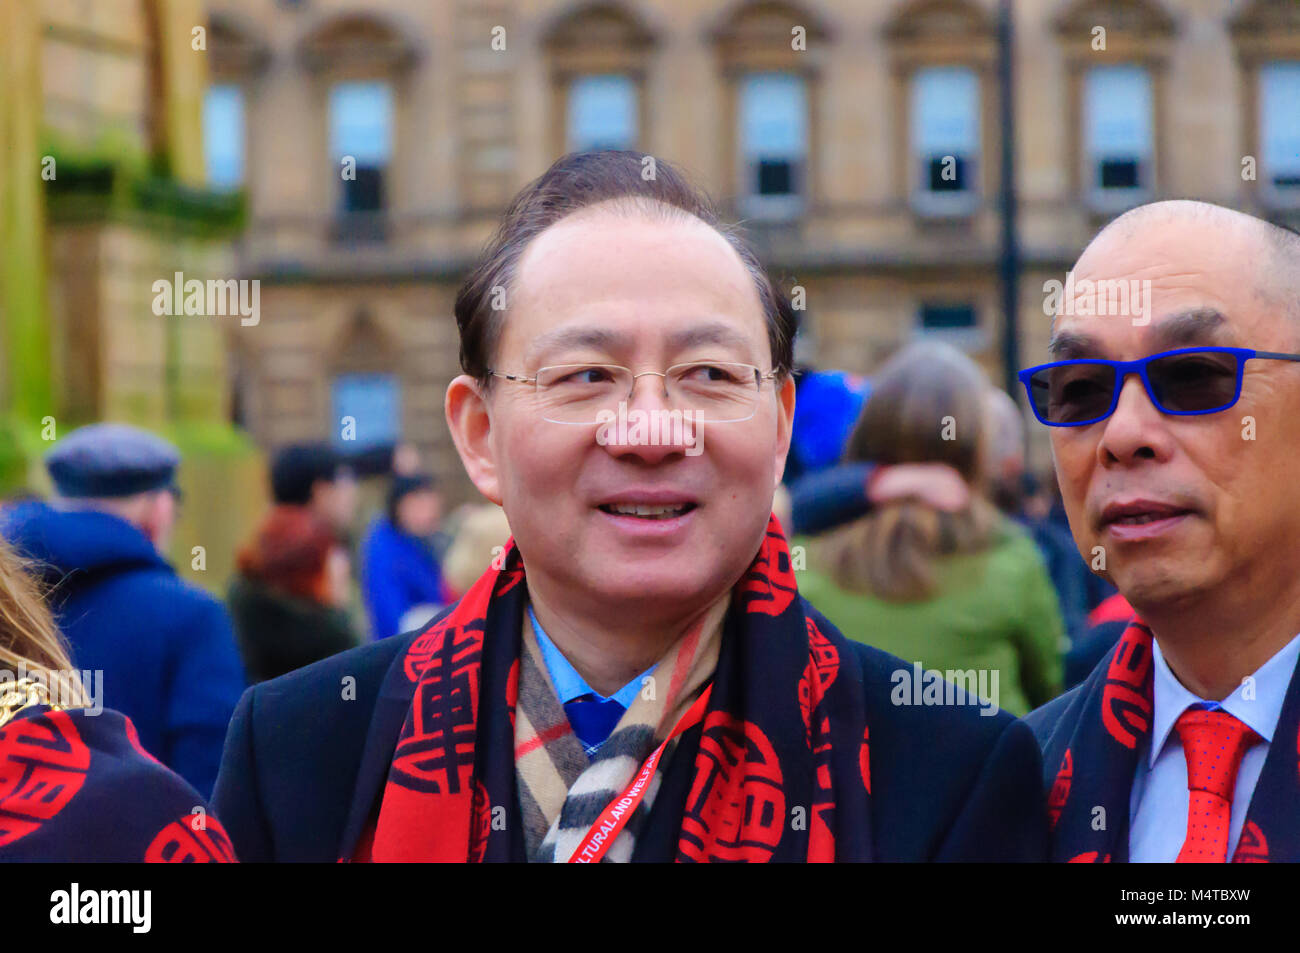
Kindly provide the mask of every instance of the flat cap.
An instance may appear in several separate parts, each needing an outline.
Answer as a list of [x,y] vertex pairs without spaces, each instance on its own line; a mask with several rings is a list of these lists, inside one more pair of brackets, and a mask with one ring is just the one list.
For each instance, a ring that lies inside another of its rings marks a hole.
[[141,429],[117,423],[100,423],[79,428],[57,442],[45,457],[45,464],[59,494],[71,498],[102,498],[123,497],[171,487],[181,456],[173,445],[159,437]]

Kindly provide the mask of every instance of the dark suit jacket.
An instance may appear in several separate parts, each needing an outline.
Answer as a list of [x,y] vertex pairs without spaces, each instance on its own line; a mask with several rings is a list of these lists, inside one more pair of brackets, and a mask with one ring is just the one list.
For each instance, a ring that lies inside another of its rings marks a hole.
[[[1022,721],[1032,732],[1041,750],[1046,751],[1051,743],[1063,733],[1066,740],[1072,735],[1083,714],[1083,708],[1086,701],[1083,684],[1079,684],[1023,717]],[[1060,766],[1058,758],[1056,763],[1042,763],[1044,791],[1050,790]]]
[[1065,684],[1068,689],[1083,683],[1097,666],[1107,658],[1128,626],[1128,620],[1104,622],[1089,628],[1073,644],[1065,657]]
[[[396,741],[409,707],[411,691],[400,666],[415,632],[345,652],[245,691],[232,719],[213,801],[214,811],[228,831],[241,861],[338,861],[341,852],[350,850],[378,805]],[[1004,712],[982,717],[974,706],[907,706],[891,704],[891,673],[911,669],[910,663],[857,643],[865,674],[871,749],[873,852],[879,861],[1046,861],[1048,841],[1040,752],[1029,729]],[[673,823],[659,811],[682,813],[687,793],[664,790],[656,800],[647,827]],[[672,860],[640,851],[637,859]]]

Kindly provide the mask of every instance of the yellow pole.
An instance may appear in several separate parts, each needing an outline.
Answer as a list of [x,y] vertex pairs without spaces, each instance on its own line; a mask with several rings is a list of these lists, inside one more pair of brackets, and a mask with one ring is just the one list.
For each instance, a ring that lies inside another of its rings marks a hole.
[[202,107],[208,72],[207,65],[211,38],[207,36],[208,23],[203,4],[197,0],[154,0],[158,16],[165,122],[166,148],[170,158],[172,172],[177,180],[188,185],[201,186],[205,180],[202,128]]
[[4,411],[19,428],[38,428],[43,415],[54,414],[46,283],[46,236],[40,139],[43,103],[39,4],[23,2],[0,2],[0,263],[0,321],[4,355]]

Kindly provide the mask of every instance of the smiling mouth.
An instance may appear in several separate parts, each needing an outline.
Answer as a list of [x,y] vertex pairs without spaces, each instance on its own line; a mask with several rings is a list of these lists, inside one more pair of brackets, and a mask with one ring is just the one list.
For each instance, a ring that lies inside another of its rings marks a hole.
[[598,507],[601,511],[611,515],[626,516],[650,520],[666,520],[681,516],[696,508],[697,504],[688,502],[674,505],[654,505],[623,503],[603,504]]
[[1193,510],[1181,507],[1155,503],[1144,502],[1112,507],[1108,507],[1108,515],[1104,516],[1101,525],[1102,529],[1112,528],[1122,532],[1126,530],[1135,531],[1142,527],[1152,525],[1157,530],[1162,528],[1158,524],[1172,524],[1183,517],[1193,515]]
[[1179,512],[1149,513],[1127,515],[1113,519],[1106,525],[1141,525],[1170,519],[1178,516],[1185,515],[1187,511],[1177,511]]

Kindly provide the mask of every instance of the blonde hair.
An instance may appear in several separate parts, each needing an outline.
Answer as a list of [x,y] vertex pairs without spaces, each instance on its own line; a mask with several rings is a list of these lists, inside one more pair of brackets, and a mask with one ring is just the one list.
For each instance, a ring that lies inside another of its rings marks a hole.
[[504,545],[512,534],[503,508],[491,503],[466,504],[449,522],[457,523],[454,540],[445,555],[442,566],[444,577],[458,596],[466,592],[491,564],[497,554],[497,547]]
[[26,675],[43,679],[51,694],[61,707],[84,707],[88,704],[80,678],[73,669],[68,648],[58,630],[38,584],[24,561],[6,540],[0,539],[0,670],[8,670],[16,681]]

